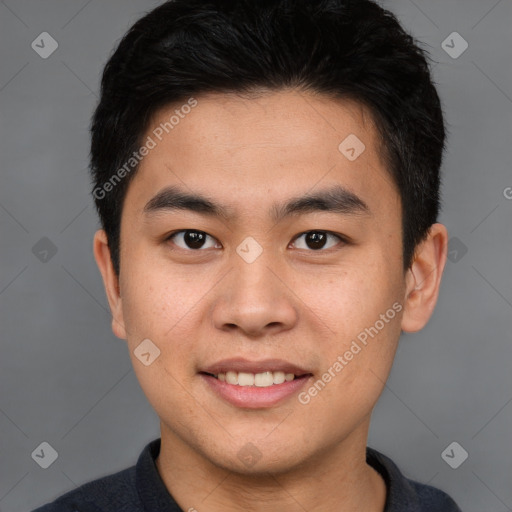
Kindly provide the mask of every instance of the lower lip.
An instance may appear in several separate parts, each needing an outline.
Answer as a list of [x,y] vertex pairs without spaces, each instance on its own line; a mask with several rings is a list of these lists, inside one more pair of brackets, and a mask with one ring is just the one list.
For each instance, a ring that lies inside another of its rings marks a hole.
[[247,386],[232,385],[206,374],[199,374],[216,394],[228,402],[237,407],[252,409],[271,407],[299,392],[299,390],[305,386],[312,376],[310,375],[299,378],[279,384],[275,384],[267,387]]

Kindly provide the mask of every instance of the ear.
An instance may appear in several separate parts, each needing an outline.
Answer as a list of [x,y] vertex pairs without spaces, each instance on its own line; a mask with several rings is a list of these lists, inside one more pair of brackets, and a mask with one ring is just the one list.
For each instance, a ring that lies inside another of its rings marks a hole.
[[436,223],[431,226],[427,237],[416,249],[412,265],[406,272],[406,292],[404,300],[404,312],[401,325],[403,331],[414,332],[421,330],[427,323],[432,314],[437,301],[441,280],[447,257],[448,235],[445,225]]
[[122,306],[122,300],[120,294],[119,281],[112,264],[111,255],[106,234],[104,230],[98,230],[94,235],[93,250],[95,259],[101,273],[107,297],[112,315],[112,330],[115,335],[122,339],[127,339],[124,321]]

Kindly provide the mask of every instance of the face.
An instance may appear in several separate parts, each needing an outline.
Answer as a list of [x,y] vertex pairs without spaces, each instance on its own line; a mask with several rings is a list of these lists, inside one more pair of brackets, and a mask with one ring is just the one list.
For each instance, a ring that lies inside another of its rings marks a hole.
[[[366,437],[370,413],[382,390],[392,364],[412,287],[412,275],[403,273],[400,198],[379,154],[377,133],[369,115],[359,104],[290,91],[279,91],[247,99],[225,94],[198,96],[196,105],[167,133],[157,128],[169,120],[179,105],[157,112],[146,135],[156,143],[143,159],[126,195],[122,213],[119,287],[112,286],[105,258],[101,266],[109,294],[115,334],[127,340],[134,368],[144,392],[161,419],[162,435],[217,465],[238,472],[285,471],[342,445],[350,439]],[[190,202],[176,193],[200,197]]]

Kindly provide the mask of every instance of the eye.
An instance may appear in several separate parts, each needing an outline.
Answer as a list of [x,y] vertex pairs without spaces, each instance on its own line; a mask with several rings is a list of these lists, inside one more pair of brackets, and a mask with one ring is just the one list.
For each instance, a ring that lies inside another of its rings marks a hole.
[[330,246],[326,247],[327,242],[329,238],[333,238],[337,239],[342,242],[346,242],[341,236],[325,231],[308,231],[298,236],[295,240],[299,240],[300,238],[305,237],[303,245],[306,244],[306,247],[297,247],[300,249],[311,249],[315,251],[326,248],[329,249],[337,244],[331,244]]
[[184,230],[173,233],[166,238],[166,241],[172,240],[179,247],[186,250],[189,249],[191,250],[206,249],[217,246],[214,244],[209,246],[204,244],[207,239],[215,240],[214,238],[204,232],[196,230]]

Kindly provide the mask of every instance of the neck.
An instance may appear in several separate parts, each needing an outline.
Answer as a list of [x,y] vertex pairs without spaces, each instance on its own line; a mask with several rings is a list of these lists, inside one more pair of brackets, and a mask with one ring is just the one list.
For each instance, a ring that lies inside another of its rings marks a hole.
[[368,422],[337,446],[330,447],[284,472],[278,473],[267,472],[244,474],[216,466],[211,461],[192,449],[162,424],[161,450],[156,462],[157,468],[167,489],[182,509],[187,511],[230,512],[240,511],[263,512],[279,510],[283,512],[333,512],[348,511],[383,512],[386,498],[386,487],[381,475],[366,463],[366,446]]

